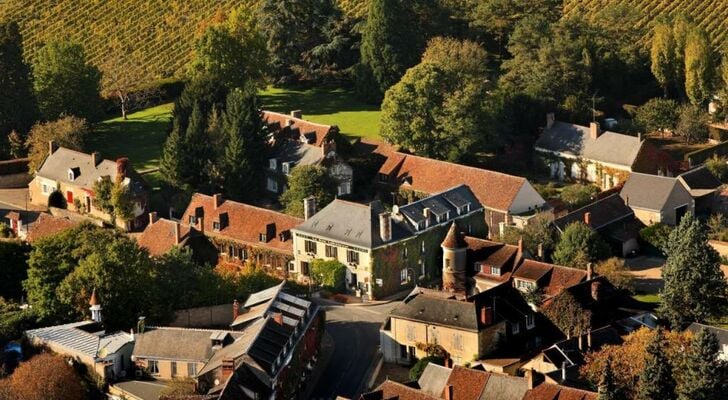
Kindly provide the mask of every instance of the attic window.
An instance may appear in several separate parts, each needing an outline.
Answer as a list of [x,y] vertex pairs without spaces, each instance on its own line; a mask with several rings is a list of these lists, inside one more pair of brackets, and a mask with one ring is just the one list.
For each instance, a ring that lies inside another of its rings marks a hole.
[[68,173],[67,173],[69,181],[73,181],[80,176],[80,168],[76,167],[74,168],[72,168],[68,169]]
[[501,271],[500,267],[495,266],[491,266],[490,269],[490,274],[492,275],[499,276],[501,275]]
[[72,181],[76,178],[75,177],[73,172],[70,168],[68,171],[68,178],[71,182]]
[[534,314],[530,313],[526,315],[526,328],[529,329],[529,330],[534,328],[535,327]]
[[195,225],[197,223],[196,216],[191,214],[190,216],[189,214],[189,224],[191,225]]
[[282,172],[287,175],[289,175],[294,163],[292,162],[283,162],[282,165]]

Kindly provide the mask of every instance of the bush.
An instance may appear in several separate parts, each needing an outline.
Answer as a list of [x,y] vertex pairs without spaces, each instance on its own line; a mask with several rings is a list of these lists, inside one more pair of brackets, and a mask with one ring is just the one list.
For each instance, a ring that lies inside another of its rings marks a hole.
[[419,379],[422,374],[429,363],[431,362],[438,365],[444,365],[444,358],[437,356],[427,356],[417,361],[409,371],[409,376],[411,380],[415,381]]
[[610,254],[610,249],[608,245],[597,232],[590,227],[580,222],[575,222],[568,225],[564,231],[559,242],[556,246],[553,256],[553,260],[556,264],[585,269],[588,262],[592,262],[607,258]]
[[331,260],[315,259],[312,263],[311,270],[315,281],[325,288],[335,293],[344,291],[346,288],[345,276],[346,272],[346,266],[336,260]]
[[668,238],[673,228],[661,223],[656,223],[640,230],[640,238],[646,243],[663,253],[668,242]]
[[706,166],[711,173],[723,183],[728,183],[728,159],[715,155],[706,161]]
[[568,204],[573,209],[579,208],[593,201],[597,193],[599,193],[599,188],[593,185],[573,184],[564,188],[561,193],[561,200]]

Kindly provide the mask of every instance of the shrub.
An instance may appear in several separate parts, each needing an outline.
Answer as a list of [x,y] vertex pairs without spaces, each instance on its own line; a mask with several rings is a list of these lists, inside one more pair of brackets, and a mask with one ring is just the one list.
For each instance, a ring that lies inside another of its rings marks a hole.
[[673,228],[661,223],[656,223],[652,225],[644,228],[640,230],[640,238],[646,243],[652,246],[661,252],[663,252],[667,244],[669,235]]
[[422,374],[429,363],[431,362],[438,365],[444,365],[444,358],[437,356],[427,356],[417,361],[409,371],[409,376],[411,380],[415,381],[419,379]]
[[314,259],[311,267],[314,280],[325,288],[335,293],[344,291],[346,289],[345,284],[346,267],[338,261],[333,260]]
[[723,183],[728,183],[728,159],[716,155],[706,161],[706,166],[711,173]]
[[581,207],[591,202],[599,191],[599,188],[593,185],[573,184],[564,188],[561,193],[561,199],[573,209]]

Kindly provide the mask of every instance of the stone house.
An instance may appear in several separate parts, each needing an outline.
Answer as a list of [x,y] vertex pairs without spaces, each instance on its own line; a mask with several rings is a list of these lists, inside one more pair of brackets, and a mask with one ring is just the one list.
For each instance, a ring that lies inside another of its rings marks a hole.
[[707,215],[711,214],[714,208],[718,191],[722,184],[710,171],[705,165],[680,174],[677,178],[689,192],[695,202],[695,212],[698,214]]
[[637,173],[633,173],[629,177],[621,190],[620,195],[626,205],[632,209],[637,219],[648,226],[657,223],[661,223],[673,226],[678,224],[684,215],[688,213],[695,214],[695,200],[678,178]]
[[134,203],[133,218],[129,221],[122,221],[117,219],[116,223],[120,227],[128,230],[143,226],[146,222],[147,202],[147,196],[141,181],[129,165],[128,159],[122,158],[112,161],[102,159],[99,153],[88,154],[62,147],[58,148],[53,142],[49,142],[49,153],[32,180],[29,185],[29,195],[31,203],[43,206],[49,206],[49,200],[54,193],[60,193],[61,201],[67,209],[106,221],[110,221],[110,215],[96,206],[95,201],[94,184],[99,180],[107,177],[113,182],[118,181],[130,190]]
[[353,183],[353,169],[336,153],[336,142],[339,138],[339,127],[314,123],[304,120],[300,111],[293,111],[290,116],[269,111],[263,111],[263,118],[272,134],[271,141],[274,156],[269,159],[266,171],[266,189],[270,192],[277,195],[283,193],[287,185],[287,178],[297,166],[310,165],[323,165],[337,183],[337,196],[345,196],[351,194]]
[[438,266],[440,258],[439,246],[446,235],[448,227],[455,220],[465,230],[475,236],[484,236],[487,231],[483,216],[483,208],[467,186],[461,185],[406,205],[396,206],[388,213],[379,202],[362,204],[336,199],[317,213],[312,200],[307,200],[305,207],[306,221],[292,229],[295,261],[293,268],[298,277],[310,277],[310,263],[316,259],[336,259],[347,267],[346,280],[348,286],[373,299],[383,297],[410,289],[419,281],[439,280],[441,270]]

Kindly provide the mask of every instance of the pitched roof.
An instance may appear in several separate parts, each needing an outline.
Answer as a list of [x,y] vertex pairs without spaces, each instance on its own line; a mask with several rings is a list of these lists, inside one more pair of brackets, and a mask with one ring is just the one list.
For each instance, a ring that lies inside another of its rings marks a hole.
[[[136,341],[133,353],[134,356],[144,358],[157,358],[189,361],[206,362],[213,354],[211,335],[216,334],[220,330],[179,328],[169,327],[147,327],[143,333],[135,334]],[[234,339],[241,336],[241,332],[225,331]]]
[[600,134],[596,139],[591,138],[590,127],[556,121],[550,129],[545,129],[535,144],[536,149],[550,151],[626,167],[631,168],[643,144],[640,138],[607,131]]
[[[117,174],[117,162],[108,160],[102,160],[98,165],[94,166],[92,156],[93,155],[62,147],[60,147],[47,157],[37,173],[38,176],[87,188],[91,188],[100,177],[108,176],[114,181]],[[73,181],[69,180],[68,173],[68,169],[73,169],[76,173],[76,177]]]
[[441,395],[449,379],[452,369],[432,363],[428,363],[418,380],[418,384],[421,391],[429,395],[437,397]]
[[678,176],[678,178],[690,192],[692,196],[697,197],[712,193],[719,188],[722,184],[710,171],[706,166],[702,166],[683,173]]
[[620,194],[622,198],[628,206],[642,208],[650,210],[661,210],[669,199],[674,190],[683,190],[687,191],[680,183],[677,178],[637,173],[631,173],[626,181]]
[[517,246],[466,236],[464,239],[467,244],[468,250],[468,264],[479,264],[487,266],[494,266],[500,268],[500,275],[491,275],[489,268],[475,273],[475,279],[485,279],[500,282],[504,282],[509,280],[516,264],[521,260],[517,256],[519,251]]
[[328,135],[333,131],[338,131],[338,127],[315,123],[302,119],[296,118],[285,114],[268,111],[263,111],[263,119],[268,125],[269,129],[277,131],[288,129],[296,136],[305,135],[312,138],[310,144],[319,147],[322,145]]
[[[430,193],[436,193],[444,190],[456,184],[463,184],[469,187],[482,205],[486,208],[506,212],[510,209],[522,187],[529,182],[524,178],[479,168],[473,167],[396,152],[392,147],[382,146],[375,150],[375,153],[388,157],[377,172],[396,178],[398,184],[404,182],[405,186],[419,192]],[[543,206],[546,202],[542,200],[537,206]]]
[[362,395],[362,399],[369,400],[438,400],[442,398],[439,396],[432,396],[417,389],[400,383],[388,380],[385,380],[382,384],[373,391],[367,394]]
[[452,385],[453,387],[453,399],[474,400],[479,399],[491,375],[490,373],[486,373],[479,371],[462,367],[455,365],[449,377],[445,390],[447,390],[447,386]]
[[93,306],[98,305],[100,305],[100,302],[96,294],[96,292],[94,288],[92,291],[92,294],[89,301],[89,305]]
[[687,330],[693,333],[693,334],[697,334],[701,329],[706,329],[715,335],[717,339],[720,346],[728,346],[728,329],[721,328],[707,325],[694,322],[688,326]]
[[427,294],[417,294],[408,298],[402,303],[390,311],[390,315],[396,317],[460,329],[475,331],[479,330],[478,312],[475,304],[467,301],[454,300]]
[[528,280],[537,281],[539,286],[547,296],[553,296],[565,289],[576,285],[584,281],[587,276],[587,272],[580,269],[545,263],[529,259],[524,259],[522,263],[516,270],[512,277]]
[[[160,256],[165,254],[175,246],[183,246],[185,242],[190,236],[190,233],[195,230],[188,225],[162,218],[160,218],[153,223],[148,225],[142,233],[136,238],[140,247],[147,249],[151,256]],[[179,224],[180,234],[179,245],[176,241],[175,225]]]
[[598,396],[597,393],[554,384],[542,383],[527,392],[523,398],[523,400],[596,400]]
[[34,329],[25,332],[28,337],[52,345],[61,347],[70,352],[94,358],[101,356],[103,349],[107,355],[113,353],[120,349],[124,344],[133,342],[132,338],[124,332],[118,332],[107,335],[103,333],[103,327],[97,322],[89,320],[85,321]]
[[496,374],[491,374],[484,388],[479,400],[521,400],[528,390],[528,381],[524,378],[512,376]]
[[32,223],[30,225],[26,239],[29,243],[33,243],[39,240],[56,234],[79,225],[81,223],[77,220],[73,220],[63,217],[58,217],[45,213],[40,213],[37,219]]
[[[281,252],[292,253],[292,240],[289,233],[291,229],[301,223],[302,219],[294,217],[278,212],[224,199],[219,206],[215,209],[214,197],[195,192],[183,216],[183,221],[188,222],[190,216],[204,217],[204,235],[217,236],[259,247],[267,248]],[[223,223],[219,232],[213,229],[213,222],[221,222],[227,217],[227,223]],[[262,242],[260,238],[260,234],[266,234],[266,241]],[[196,227],[199,230],[199,221]]]
[[[601,328],[589,331],[586,335],[581,335],[581,344],[584,349],[579,349],[580,340],[578,335],[557,343],[543,351],[544,356],[555,366],[560,367],[566,361],[567,367],[584,365],[585,360],[584,355],[589,351],[597,351],[605,345],[617,345],[624,342],[617,330],[611,326],[606,326]],[[591,347],[587,348],[589,345],[588,335],[591,335]]]
[[590,212],[590,227],[598,230],[606,227],[616,222],[630,218],[634,216],[633,210],[627,206],[619,194],[615,193],[607,197],[589,204],[562,217],[556,219],[553,223],[562,233],[568,225],[574,222],[583,222],[585,219],[585,214]]
[[452,222],[449,229],[447,234],[441,245],[444,247],[451,249],[456,249],[468,247],[466,243],[462,234],[457,226],[456,222]]
[[234,327],[257,319],[266,317],[272,313],[278,313],[282,314],[284,324],[290,326],[295,326],[299,320],[305,317],[312,305],[310,301],[293,296],[283,291],[286,280],[280,284],[259,292],[251,294],[244,306],[244,312],[239,315],[230,325]]

